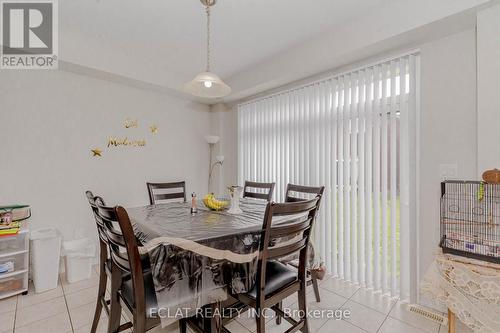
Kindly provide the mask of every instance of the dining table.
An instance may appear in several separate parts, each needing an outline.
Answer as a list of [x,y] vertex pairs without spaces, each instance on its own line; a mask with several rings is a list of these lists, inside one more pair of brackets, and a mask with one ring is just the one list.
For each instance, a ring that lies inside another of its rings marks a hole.
[[[140,251],[149,255],[153,280],[157,298],[158,312],[163,328],[180,319],[206,313],[207,306],[212,313],[224,301],[228,300],[230,294],[249,292],[255,283],[260,241],[267,202],[263,200],[244,198],[240,200],[241,214],[231,214],[226,210],[214,211],[202,206],[198,208],[197,214],[191,214],[191,203],[181,202],[151,205],[127,209],[137,238],[141,244]],[[276,217],[273,221],[273,225],[296,222],[306,218],[306,214],[284,218]],[[211,331],[220,331],[221,317],[211,316]]]

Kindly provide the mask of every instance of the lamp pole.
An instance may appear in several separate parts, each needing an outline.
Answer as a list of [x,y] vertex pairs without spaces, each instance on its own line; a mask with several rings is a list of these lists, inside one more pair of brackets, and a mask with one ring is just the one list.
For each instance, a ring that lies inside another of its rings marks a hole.
[[209,162],[208,169],[209,173],[208,184],[208,191],[210,191],[211,181],[213,170],[217,164],[223,166],[224,156],[220,155],[216,156],[217,160],[214,164],[213,159],[213,149],[215,145],[219,142],[220,138],[220,137],[213,135],[209,135],[205,138],[209,146]]

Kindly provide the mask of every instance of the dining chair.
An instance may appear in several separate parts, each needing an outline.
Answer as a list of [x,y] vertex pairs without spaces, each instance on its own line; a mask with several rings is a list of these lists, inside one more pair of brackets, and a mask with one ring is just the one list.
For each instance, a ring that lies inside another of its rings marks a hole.
[[[276,314],[289,322],[293,326],[286,331],[293,332],[300,330],[305,333],[309,333],[306,304],[306,272],[308,244],[311,230],[316,214],[319,201],[321,196],[319,195],[312,200],[289,203],[268,203],[265,214],[259,249],[259,258],[257,264],[257,272],[255,286],[247,293],[230,295],[244,304],[255,310],[256,315],[257,333],[264,333],[266,319],[263,311],[267,308],[271,308]],[[278,306],[282,300],[298,292],[299,319],[296,320],[286,315],[282,309]],[[282,263],[277,259],[299,252],[299,265],[297,269]],[[285,218],[291,221],[273,224],[274,218]],[[280,238],[288,240],[281,242],[273,241]]]
[[315,187],[298,185],[288,183],[286,188],[285,195],[285,202],[293,202],[304,201],[316,196],[319,195],[323,196],[325,188],[324,186]]
[[182,199],[182,202],[186,202],[186,185],[184,180],[179,182],[161,183],[146,183],[148,191],[151,206],[152,205],[157,204],[163,202],[181,201],[178,199]]
[[109,318],[110,308],[110,301],[105,299],[107,281],[111,278],[111,274],[108,246],[108,241],[103,222],[98,214],[97,202],[104,206],[104,200],[100,197],[96,196],[95,197],[91,191],[86,191],[86,196],[90,205],[95,221],[97,229],[99,241],[99,282],[97,299],[95,311],[90,333],[95,333],[96,331],[103,308],[108,316]]
[[[109,332],[120,332],[132,327],[134,333],[143,333],[159,325],[161,320],[156,317],[151,317],[152,309],[157,309],[157,302],[151,270],[144,269],[143,259],[139,253],[138,244],[128,214],[122,206],[109,207],[97,202],[98,214],[104,225],[109,244],[112,278]],[[121,309],[121,301],[128,308],[132,315],[132,320],[120,325]]]
[[272,199],[275,185],[275,183],[264,183],[248,181],[245,181],[243,196],[245,198],[254,198],[267,200],[269,203]]
[[[322,199],[325,187],[323,186],[317,187],[313,187],[290,184],[287,184],[285,195],[285,202],[298,202],[307,200],[315,196],[319,195]],[[318,274],[316,270],[312,270],[307,267],[307,274],[310,279],[308,279],[307,284],[308,286],[312,284],[316,300],[319,303],[321,300],[319,291]],[[298,266],[297,259],[293,260],[288,260],[287,263],[292,266],[297,268]],[[314,250],[310,244],[309,255]],[[321,198],[318,203],[318,211],[321,202]]]

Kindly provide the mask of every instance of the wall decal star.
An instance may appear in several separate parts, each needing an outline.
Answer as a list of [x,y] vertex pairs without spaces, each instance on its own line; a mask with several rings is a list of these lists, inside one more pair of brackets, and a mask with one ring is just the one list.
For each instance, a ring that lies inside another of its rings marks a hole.
[[151,127],[150,125],[150,130],[152,134],[157,134],[158,130],[158,127],[156,125],[152,125]]
[[96,149],[91,149],[91,151],[93,155],[93,157],[102,157],[102,150],[98,148],[94,148]]

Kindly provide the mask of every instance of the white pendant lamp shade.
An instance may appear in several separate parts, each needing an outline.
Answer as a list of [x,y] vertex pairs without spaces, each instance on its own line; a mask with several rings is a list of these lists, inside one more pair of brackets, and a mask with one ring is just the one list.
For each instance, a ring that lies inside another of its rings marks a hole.
[[200,0],[205,7],[207,18],[207,54],[206,70],[198,75],[191,81],[185,84],[185,90],[189,93],[195,96],[205,98],[218,98],[226,96],[230,94],[231,88],[225,83],[215,74],[210,71],[210,51],[211,47],[210,42],[210,8],[216,4],[216,0]]
[[231,93],[231,88],[220,79],[216,74],[209,72],[203,72],[195,76],[197,77],[185,84],[185,89],[191,94],[199,97],[208,98],[218,98],[226,96]]

